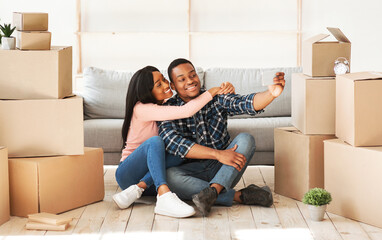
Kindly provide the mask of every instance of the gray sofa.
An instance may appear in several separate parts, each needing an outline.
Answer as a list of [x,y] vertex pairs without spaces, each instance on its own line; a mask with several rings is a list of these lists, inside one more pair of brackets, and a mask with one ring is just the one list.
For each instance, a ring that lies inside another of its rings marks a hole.
[[[125,100],[127,88],[133,72],[104,70],[97,68],[91,67],[84,70],[83,81],[83,90],[79,93],[84,99],[84,128],[85,146],[103,148],[104,152],[104,160],[105,164],[118,164],[120,159],[122,143],[121,131],[125,109]],[[273,68],[271,69],[286,72],[286,86],[283,93],[266,108],[264,113],[255,116],[243,115],[228,118],[228,129],[232,139],[241,132],[246,132],[251,134],[255,137],[256,143],[256,152],[250,164],[274,164],[273,153],[273,129],[277,127],[291,126],[291,75],[295,72],[301,72],[301,68]],[[204,70],[200,68],[196,68],[203,85],[208,89],[215,86],[219,86],[221,82],[230,81],[235,87],[238,94],[245,94],[264,91],[268,88],[261,85],[261,71],[266,69],[213,68]],[[167,72],[161,71],[167,79]]]

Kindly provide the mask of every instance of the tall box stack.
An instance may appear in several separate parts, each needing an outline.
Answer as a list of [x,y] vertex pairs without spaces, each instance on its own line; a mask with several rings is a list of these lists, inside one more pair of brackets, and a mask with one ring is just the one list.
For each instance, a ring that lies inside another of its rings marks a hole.
[[336,136],[340,139],[324,141],[325,153],[325,187],[332,195],[333,201],[328,207],[328,211],[343,216],[380,227],[382,227],[382,210],[379,203],[382,202],[382,194],[377,187],[373,187],[373,183],[377,183],[382,181],[382,129],[381,125],[382,119],[382,110],[381,106],[382,102],[382,73],[376,72],[360,72],[341,75],[336,76]]
[[338,41],[332,42],[328,42],[320,41],[329,36],[326,34],[319,34],[303,42],[303,73],[293,74],[291,86],[292,98],[292,125],[297,129],[289,129],[283,128],[275,129],[274,142],[275,140],[275,192],[285,196],[293,198],[297,200],[301,200],[305,192],[312,188],[317,187],[324,188],[324,140],[335,138],[336,90],[336,83],[334,71],[334,62],[339,58],[346,58],[350,63],[351,49],[351,43],[343,33],[337,28],[327,28]]
[[50,50],[51,46],[51,34],[48,30],[48,13],[29,13],[13,12],[13,22],[16,27],[16,47],[21,50]]
[[[98,201],[102,200],[104,196],[103,163],[103,149],[92,149],[84,148],[83,121],[83,98],[72,95],[72,47],[50,47],[50,42],[48,50],[0,50],[0,65],[5,66],[0,78],[0,145],[8,148],[10,208],[11,215],[26,217],[27,215],[44,211],[55,214]],[[48,30],[47,22],[48,15],[41,13],[14,13],[15,24],[20,31],[33,30]]]

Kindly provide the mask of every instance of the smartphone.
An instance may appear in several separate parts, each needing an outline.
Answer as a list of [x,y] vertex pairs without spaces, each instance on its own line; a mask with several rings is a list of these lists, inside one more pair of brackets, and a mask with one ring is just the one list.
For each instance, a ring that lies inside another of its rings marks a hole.
[[276,77],[276,73],[279,71],[273,70],[270,70],[266,71],[262,71],[262,85],[265,86],[271,85],[275,84],[273,82],[273,78]]

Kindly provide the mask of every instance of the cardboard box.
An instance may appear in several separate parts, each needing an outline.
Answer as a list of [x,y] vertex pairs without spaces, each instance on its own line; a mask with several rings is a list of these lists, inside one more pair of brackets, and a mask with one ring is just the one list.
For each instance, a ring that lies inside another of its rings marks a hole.
[[16,26],[16,30],[37,31],[47,31],[48,29],[48,13],[30,13],[14,12],[13,15],[13,25]]
[[324,147],[323,140],[329,139],[333,139],[335,135],[305,135],[300,132],[294,127],[284,127],[274,129],[274,149],[275,171],[275,192],[282,195],[301,201],[304,194],[310,189],[316,187],[324,188]]
[[292,84],[291,88],[292,98],[292,107],[291,116],[293,125],[304,134],[335,134],[335,78],[330,77],[326,78],[322,77],[317,78],[313,78],[303,74],[299,73],[292,75]]
[[29,214],[44,212],[56,214],[86,205],[104,199],[103,152],[101,148],[85,148],[85,155],[30,158],[9,158],[10,189],[11,215],[25,217]]
[[382,73],[372,72],[360,72],[350,74],[338,75],[336,79],[336,136],[340,139],[354,146],[378,146],[382,145],[382,107]]
[[325,41],[320,41],[330,36],[327,34],[319,34],[304,41],[303,44],[303,56],[302,65],[304,74],[315,77],[324,77],[329,76],[336,77],[333,69],[335,60],[340,57],[343,57],[347,59],[350,67],[351,57],[351,44],[347,37],[342,33],[340,29],[336,28],[327,28],[331,33],[338,41],[333,42]]
[[81,97],[72,97],[64,99],[24,100],[0,100],[0,145],[7,146],[9,157],[49,156],[60,155],[74,155],[83,154],[84,143],[83,120],[83,101]]
[[20,49],[21,50],[50,50],[51,46],[51,33],[46,31],[17,31],[16,44],[16,48]]
[[8,157],[7,148],[3,147],[0,146],[0,225],[1,225],[6,222],[10,219],[10,212],[9,193],[9,185],[8,164]]
[[4,50],[0,49],[0,66],[5,70],[0,73],[0,99],[39,99],[62,98],[72,95],[72,47],[58,47],[53,46],[50,51],[44,50],[29,51],[11,50]]
[[327,211],[349,218],[382,228],[382,209],[380,205],[382,201],[382,193],[378,184],[382,181],[382,147],[354,147],[338,139],[336,140],[329,140],[324,142],[325,152],[325,189],[331,193],[332,201],[328,206]]

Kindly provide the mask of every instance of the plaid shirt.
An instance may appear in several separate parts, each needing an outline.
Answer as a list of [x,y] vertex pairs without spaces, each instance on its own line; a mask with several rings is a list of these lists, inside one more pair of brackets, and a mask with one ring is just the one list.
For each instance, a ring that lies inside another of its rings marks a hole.
[[[230,137],[227,128],[227,115],[234,115],[247,114],[254,115],[264,111],[262,110],[256,111],[253,107],[253,101],[255,93],[247,95],[230,94],[222,95],[217,95],[199,111],[193,116],[188,118],[175,120],[170,120],[158,122],[159,130],[159,134],[164,141],[167,151],[172,154],[185,158],[188,152],[195,143],[208,147],[220,150],[224,149],[230,144]],[[183,105],[186,103],[177,95],[164,103],[167,105]]]

